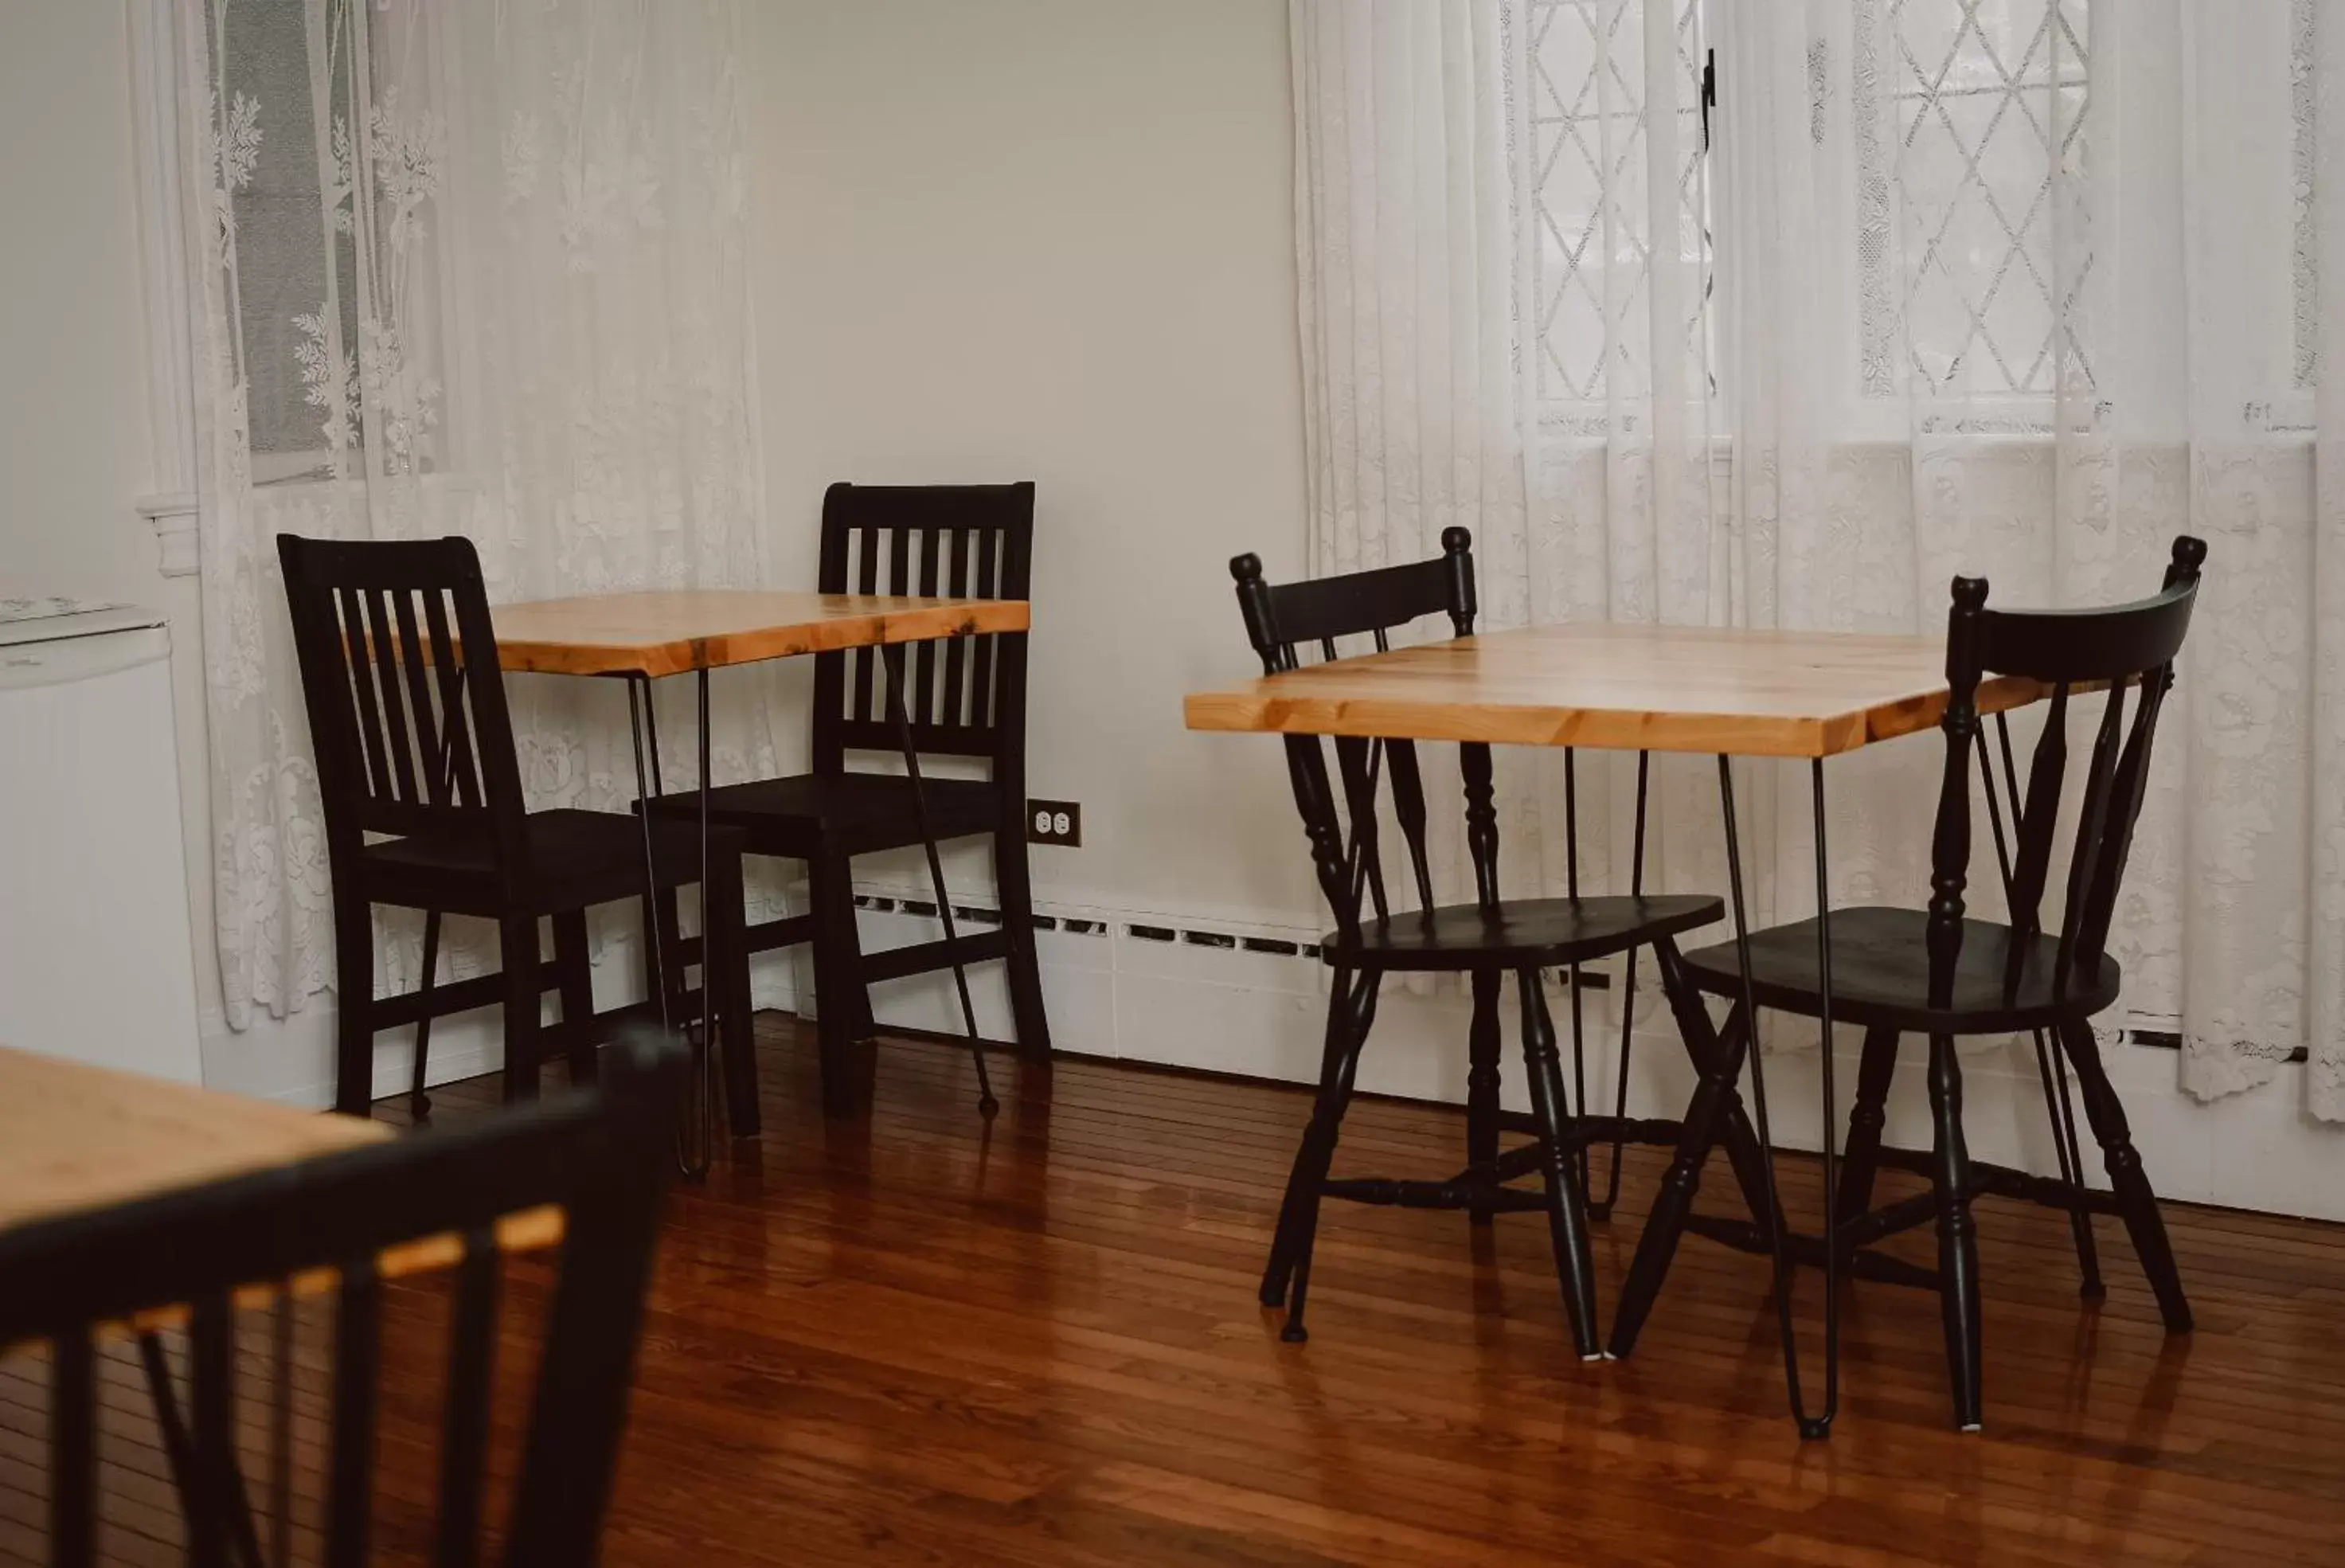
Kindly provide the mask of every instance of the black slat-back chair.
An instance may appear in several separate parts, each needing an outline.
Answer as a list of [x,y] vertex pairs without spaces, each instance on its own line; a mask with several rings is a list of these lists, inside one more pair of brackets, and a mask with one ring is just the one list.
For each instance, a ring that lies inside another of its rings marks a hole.
[[[541,1328],[533,1388],[503,1530],[503,1561],[519,1568],[584,1568],[594,1561],[625,1411],[683,1078],[683,1054],[645,1036],[621,1045],[601,1083],[500,1116],[23,1227],[0,1237],[0,1344],[50,1343],[48,1561],[57,1568],[86,1568],[98,1559],[101,1396],[97,1364],[115,1326],[147,1313],[186,1307],[188,1355],[185,1413],[168,1369],[161,1416],[185,1525],[187,1561],[198,1565],[290,1565],[297,1517],[321,1524],[324,1563],[337,1568],[371,1562],[386,1390],[396,1380],[415,1384],[425,1369],[385,1364],[382,1253],[407,1242],[450,1235],[462,1240],[448,1320],[432,1562],[477,1563],[487,1510],[497,1347],[515,1332],[500,1306],[499,1218],[551,1204],[563,1211],[556,1284]],[[311,1290],[319,1269],[333,1270],[332,1343],[324,1390],[295,1390],[314,1353],[296,1339],[297,1277]],[[306,1425],[322,1394],[328,1439],[321,1466],[297,1453],[296,1403]],[[266,1369],[242,1396],[269,1405],[263,1420],[239,1419],[239,1368]],[[239,1308],[237,1291],[273,1287],[273,1305]],[[303,1490],[321,1468],[322,1497]]]
[[[1957,1424],[1974,1428],[1981,1419],[1980,1319],[1972,1198],[1981,1191],[2031,1199],[2070,1212],[2087,1294],[2099,1293],[2089,1215],[2113,1211],[2124,1220],[2169,1332],[2188,1332],[2192,1320],[2157,1203],[2088,1021],[2117,1000],[2120,972],[2105,950],[2137,816],[2146,794],[2153,738],[2193,610],[2206,545],[2180,536],[2157,596],[2116,607],[2057,611],[1987,609],[1985,580],[1956,578],[1949,626],[1945,760],[1933,845],[1932,897],[1926,911],[1861,906],[1831,912],[1832,1017],[1866,1028],[1836,1207],[1842,1247],[1851,1255],[1889,1234],[1934,1220],[1946,1347]],[[2058,1181],[1969,1160],[1964,1137],[1957,1037],[2021,1033],[2048,1035],[2078,1077],[2086,1122],[2102,1147],[2111,1191],[2085,1187],[2065,1073],[2055,1060],[2046,1087],[2063,1176]],[[1814,919],[1756,932],[1750,939],[1752,993],[1759,1005],[1814,1018],[1821,1013]],[[2049,687],[2048,713],[2021,794],[2005,715],[1996,715],[2004,795],[2013,806],[2015,837],[2009,840],[1974,694],[1988,675],[2025,677]],[[2047,932],[2044,911],[2068,759],[2067,724],[2075,697],[2106,687],[2076,815],[2060,930]],[[1928,1156],[1882,1147],[1884,1106],[1903,1035],[1927,1037],[1934,1145]],[[1965,918],[1964,900],[1972,847],[1970,770],[1976,758],[2012,914],[2008,924]],[[1741,983],[1733,942],[1687,953],[1686,969],[1701,990],[1739,999]],[[1883,1163],[1922,1171],[1933,1180],[1928,1194],[1871,1210],[1874,1173]],[[1638,1269],[1622,1295],[1621,1319],[1642,1318]]]
[[[856,1104],[855,1047],[873,1035],[868,985],[947,968],[952,961],[1005,960],[1020,1050],[1040,1059],[1051,1047],[1035,949],[1031,889],[1024,825],[1027,636],[995,634],[915,644],[905,668],[909,724],[919,756],[980,759],[990,765],[987,779],[940,778],[922,766],[928,815],[937,840],[990,836],[1000,918],[999,927],[867,954],[859,947],[851,869],[854,858],[921,843],[920,815],[907,775],[850,769],[849,752],[903,753],[878,649],[867,647],[816,655],[810,772],[718,787],[710,791],[711,819],[744,834],[748,853],[803,860],[808,869],[810,921],[784,919],[748,927],[752,952],[811,940],[819,1009],[817,1029],[826,1105],[838,1113]],[[817,576],[819,592],[1019,598],[1030,596],[1034,484],[886,486],[833,484],[825,494]],[[697,819],[698,793],[680,790],[659,799],[664,820]]]
[[[647,845],[643,820],[629,813],[526,809],[491,616],[476,551],[469,539],[344,543],[282,535],[278,539],[324,810],[335,912],[338,985],[337,1110],[363,1115],[371,1103],[373,1037],[381,1029],[418,1025],[413,1097],[421,1115],[430,1019],[502,1002],[507,1098],[534,1095],[548,1039],[540,1021],[545,976],[537,921],[551,916],[562,1019],[552,1037],[567,1053],[574,1078],[592,1076],[595,1048],[624,1013],[594,1013],[585,911],[594,905],[644,897]],[[747,969],[741,949],[741,844],[737,833],[718,832],[709,842],[711,928],[722,962],[714,966],[727,1082],[737,1125],[745,1093],[755,1115]],[[372,904],[426,911],[422,985],[403,996],[374,996]],[[443,912],[495,920],[500,929],[502,973],[442,985],[435,982],[439,925]],[[700,880],[701,850],[695,829],[663,821],[649,836],[660,886],[668,890]]]
[[[1700,1006],[1673,979],[1674,935],[1722,918],[1722,903],[1712,896],[1650,895],[1501,901],[1497,888],[1497,815],[1488,747],[1476,742],[1461,746],[1466,828],[1478,889],[1475,903],[1436,905],[1427,856],[1427,809],[1415,744],[1406,739],[1335,738],[1336,784],[1318,736],[1284,736],[1291,779],[1321,887],[1338,921],[1320,948],[1335,975],[1317,1100],[1291,1174],[1260,1295],[1264,1306],[1287,1308],[1283,1339],[1304,1340],[1305,1302],[1321,1197],[1469,1211],[1479,1223],[1497,1211],[1538,1209],[1547,1213],[1568,1315],[1580,1356],[1593,1359],[1599,1346],[1580,1155],[1595,1122],[1566,1103],[1556,1030],[1543,993],[1541,972],[1652,945],[1679,999]],[[1466,1170],[1447,1182],[1329,1177],[1332,1157],[1385,975],[1403,972],[1466,972],[1473,994]],[[1446,614],[1458,636],[1472,635],[1477,599],[1468,532],[1455,526],[1443,534],[1444,556],[1430,561],[1275,586],[1264,582],[1258,557],[1241,555],[1231,565],[1248,636],[1268,675],[1295,668],[1302,647],[1338,658],[1337,638],[1366,636],[1383,652],[1390,631],[1426,616]],[[1518,982],[1532,1114],[1525,1118],[1499,1107],[1500,989],[1509,971]],[[1379,856],[1378,775],[1386,777],[1420,900],[1416,911],[1393,911]],[[1500,1153],[1503,1130],[1530,1132],[1533,1144]],[[1505,1184],[1534,1172],[1544,1179],[1537,1193]]]

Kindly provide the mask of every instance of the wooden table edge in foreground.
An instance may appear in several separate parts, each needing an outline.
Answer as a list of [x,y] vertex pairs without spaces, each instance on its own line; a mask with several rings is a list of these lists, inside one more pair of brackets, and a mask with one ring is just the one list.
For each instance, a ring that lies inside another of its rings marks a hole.
[[[1030,606],[1026,600],[946,598],[718,590],[620,594],[512,604],[492,607],[500,667],[507,671],[576,675],[634,674],[652,677],[845,649],[1030,629]],[[704,627],[712,616],[739,615],[740,629],[712,634]]]
[[[371,1120],[321,1112],[0,1046],[0,1200],[15,1198],[20,1207],[0,1222],[0,1230],[85,1213],[274,1170],[395,1139],[395,1128]],[[452,1233],[403,1242],[379,1254],[379,1268],[387,1278],[448,1268],[462,1257],[462,1238]],[[501,1250],[513,1252],[549,1247],[563,1236],[563,1217],[559,1208],[541,1207],[502,1217],[496,1228]],[[178,1156],[150,1162],[150,1173],[124,1176],[110,1156],[106,1135],[153,1152],[175,1126],[190,1133]],[[339,1278],[333,1269],[314,1269],[292,1278],[293,1293],[305,1296],[331,1288]],[[130,1328],[172,1327],[186,1318],[184,1307],[166,1307],[137,1315]],[[273,1283],[253,1282],[236,1292],[239,1306],[263,1306],[277,1295]],[[25,1207],[20,1201],[27,1189],[46,1193],[42,1200]],[[89,1171],[103,1171],[106,1180],[89,1180]]]

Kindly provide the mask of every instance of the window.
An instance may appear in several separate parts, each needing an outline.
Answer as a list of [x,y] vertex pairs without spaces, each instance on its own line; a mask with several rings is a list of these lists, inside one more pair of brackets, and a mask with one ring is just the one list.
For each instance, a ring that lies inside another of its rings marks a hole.
[[[2210,428],[2214,419],[2264,433],[2309,426],[2318,364],[2314,0],[2174,9],[2102,0],[1828,0],[1824,4],[1744,6],[1727,0],[1512,0],[1527,270],[1525,340],[1543,421],[1567,435],[1639,435],[1640,403],[1717,396],[1723,357],[1763,337],[1768,323],[1732,321],[1734,251],[1712,247],[1717,224],[1795,248],[1818,281],[1824,318],[1804,352],[1834,361],[1812,389],[1848,439],[1898,438],[1914,431],[2038,435],[2059,415],[2102,423],[2121,389],[2137,429]],[[2194,275],[2225,280],[2194,297],[2220,299],[2220,372],[2179,352],[2137,354],[2143,334],[2120,323],[2176,321]],[[1794,191],[1818,212],[1812,239],[1777,239],[1761,205]],[[2192,112],[2214,117],[2234,145],[2216,148],[2175,123]],[[1725,104],[1706,115],[1703,71],[1716,45]],[[2098,361],[2118,349],[2143,361],[2122,370]]]
[[203,15],[217,88],[205,110],[217,207],[209,220],[210,260],[231,292],[255,482],[267,484],[328,476],[358,445],[361,388],[369,427],[367,445],[391,471],[418,473],[441,466],[435,447],[442,389],[436,381],[411,370],[406,336],[424,316],[413,308],[428,288],[427,215],[438,184],[442,133],[437,116],[403,113],[396,88],[375,89],[372,54],[391,41],[394,20],[363,0],[208,0]]
[[2056,256],[2053,237],[2066,181],[2082,180],[2083,132],[2090,111],[2088,33],[2084,0],[1856,0],[1853,32],[1853,131],[1856,152],[1860,377],[1865,397],[1907,397],[1911,376],[1922,389],[2046,397],[2060,391],[2090,392],[2090,348],[2065,328],[2067,303],[2093,267],[2089,249]]
[[[1538,395],[1543,405],[1572,424],[1571,408],[1649,398],[1670,372],[1656,375],[1647,312],[1663,308],[1679,322],[1691,360],[1707,373],[1709,214],[1700,101],[1702,62],[1700,0],[1667,0],[1676,12],[1667,56],[1653,59],[1642,0],[1532,0],[1525,15],[1529,79]],[[1648,97],[1660,96],[1670,107],[1674,207],[1649,200]],[[1676,268],[1659,270],[1652,266],[1656,212],[1664,215],[1658,241],[1692,276],[1690,287]]]

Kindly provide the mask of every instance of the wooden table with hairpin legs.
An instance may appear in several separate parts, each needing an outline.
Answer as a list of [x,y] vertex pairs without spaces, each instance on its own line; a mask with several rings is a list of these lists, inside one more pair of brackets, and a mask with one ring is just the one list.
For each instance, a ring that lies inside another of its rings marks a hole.
[[[903,649],[907,644],[1028,629],[1030,609],[1026,600],[703,589],[620,593],[499,606],[493,609],[500,667],[504,670],[623,678],[627,684],[636,782],[644,817],[646,886],[653,887],[649,803],[662,794],[650,685],[660,677],[693,673],[697,686],[697,784],[703,862],[701,930],[706,932],[706,879],[710,799],[710,671],[718,667],[859,647],[878,647],[888,704],[912,784],[934,893],[947,943],[958,942],[937,840],[929,824],[905,684]],[[688,1176],[705,1174],[714,1138],[707,1066],[711,986],[705,983],[695,1075],[701,1145],[683,1161]],[[995,1109],[964,964],[957,955],[952,963],[962,1018],[977,1066],[983,1109]],[[647,932],[657,971],[669,973],[658,954],[658,921]],[[657,999],[666,1023],[668,985]]]
[[[1741,1006],[1721,1033],[1699,1003],[1677,1009],[1700,1077],[1670,1170],[1625,1284],[1610,1344],[1613,1356],[1627,1356],[1659,1290],[1694,1198],[1712,1129],[1737,1105],[1742,1065],[1750,1066],[1763,1191],[1749,1227],[1702,1226],[1701,1233],[1771,1256],[1789,1400],[1803,1436],[1826,1436],[1838,1406],[1838,1246],[1818,1247],[1825,1272],[1825,1392],[1821,1413],[1810,1415],[1802,1399],[1792,1329],[1790,1249],[1775,1195],[1762,1054],[1749,1048],[1755,1007],[1731,761],[1736,757],[1805,759],[1811,766],[1823,1038],[1831,1039],[1831,956],[1824,759],[1941,725],[1950,703],[1943,638],[1584,623],[1490,633],[1314,665],[1187,697],[1186,724],[1195,729],[1461,742],[1468,790],[1488,794],[1490,744],[1565,747],[1569,789],[1571,748],[1639,751],[1637,885],[1641,888],[1647,755],[1656,750],[1716,756],[1741,987]],[[1822,1053],[1825,1236],[1836,1236],[1833,1054]],[[2046,695],[2035,680],[1991,676],[1977,688],[1976,714],[2003,713]],[[1478,872],[1496,881],[1495,844],[1476,846]],[[1579,1118],[1589,1122],[1582,1086]]]

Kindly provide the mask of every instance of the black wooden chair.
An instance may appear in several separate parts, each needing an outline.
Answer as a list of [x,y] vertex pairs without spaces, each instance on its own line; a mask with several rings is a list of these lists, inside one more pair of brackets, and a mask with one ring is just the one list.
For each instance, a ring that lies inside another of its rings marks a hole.
[[[107,1399],[97,1364],[124,1321],[155,1310],[187,1308],[187,1400],[157,1349],[158,1420],[185,1524],[187,1560],[197,1564],[291,1564],[297,1521],[322,1520],[324,1562],[352,1565],[371,1560],[384,1410],[392,1383],[428,1388],[425,1366],[385,1363],[381,1254],[406,1242],[451,1235],[462,1240],[446,1329],[401,1338],[401,1363],[424,1343],[446,1343],[433,1562],[480,1562],[500,1339],[498,1219],[550,1204],[563,1211],[556,1283],[539,1333],[533,1394],[503,1525],[503,1562],[537,1568],[593,1564],[622,1432],[684,1075],[683,1054],[645,1035],[619,1047],[601,1084],[496,1117],[15,1228],[0,1237],[0,1344],[50,1342],[48,1561],[58,1568],[88,1568],[100,1535],[97,1456]],[[315,1387],[313,1351],[296,1342],[296,1317],[308,1314],[292,1281],[333,1270],[332,1347],[323,1388]],[[325,1400],[326,1453],[297,1452],[296,1404],[305,1427]],[[239,1307],[236,1291],[274,1286],[273,1305]],[[248,1402],[266,1398],[266,1420],[238,1411],[240,1369]]]
[[[1983,1192],[2025,1198],[2069,1211],[2088,1295],[2100,1289],[2089,1215],[2115,1212],[2127,1227],[2169,1332],[2188,1332],[2193,1323],[2157,1203],[2088,1021],[2117,1000],[2119,968],[2104,952],[2147,777],[2154,734],[2192,612],[2206,545],[2188,536],[2177,539],[2159,594],[2119,607],[2060,611],[1987,609],[1985,580],[1956,578],[1949,625],[1946,752],[1933,846],[1932,895],[1927,911],[1856,906],[1830,913],[1832,1017],[1867,1030],[1835,1208],[1842,1253],[1853,1264],[1877,1257],[1883,1278],[1903,1278],[1895,1259],[1863,1250],[1891,1233],[1935,1221],[1939,1268],[1923,1278],[1939,1289],[1957,1424],[1973,1429],[1981,1420],[1980,1320],[1973,1198]],[[1957,1037],[2035,1033],[2041,1063],[2046,1033],[2077,1075],[2086,1120],[2102,1148],[2112,1191],[2086,1187],[2063,1068],[2051,1063],[2046,1088],[2063,1176],[2056,1180],[1970,1160],[1965,1150]],[[1755,932],[1749,939],[1752,993],[1759,1006],[1815,1018],[1821,1013],[1814,919]],[[1985,675],[2025,677],[2050,687],[2048,709],[2022,795],[2005,715],[1996,715],[2004,789],[2014,816],[2009,841],[1974,695]],[[2072,697],[2107,688],[2084,779],[2057,935],[2046,931],[2044,911],[2066,766]],[[1927,1037],[1934,1145],[1928,1156],[1882,1147],[1884,1106],[1903,1035]],[[1965,918],[1964,901],[1972,848],[1970,769],[1981,770],[2011,916],[2008,924]],[[1660,1280],[1643,1255],[1650,1247],[1664,1263],[1685,1209],[1659,1201],[1619,1308],[1624,1327],[1640,1323]],[[1731,942],[1686,954],[1687,972],[1701,990],[1740,1000],[1741,975]],[[1875,1171],[1885,1163],[1929,1175],[1930,1192],[1871,1210]],[[1682,1155],[1667,1179],[1672,1188],[1690,1174]]]
[[[1292,783],[1322,890],[1338,922],[1320,946],[1335,973],[1317,1101],[1293,1167],[1260,1294],[1264,1306],[1287,1308],[1282,1339],[1300,1342],[1321,1198],[1468,1210],[1482,1224],[1496,1211],[1542,1209],[1548,1216],[1564,1299],[1579,1355],[1593,1359],[1599,1346],[1580,1157],[1586,1142],[1614,1125],[1566,1104],[1556,1030],[1543,994],[1541,972],[1654,945],[1665,983],[1680,1007],[1700,1004],[1677,980],[1674,936],[1723,917],[1716,896],[1654,895],[1503,900],[1497,895],[1496,810],[1488,746],[1461,746],[1466,825],[1479,893],[1476,903],[1436,906],[1427,857],[1426,800],[1414,742],[1338,738],[1335,744],[1345,828],[1319,737],[1284,736]],[[1330,1166],[1384,977],[1400,972],[1467,972],[1473,993],[1466,1170],[1447,1182],[1329,1177]],[[1427,616],[1446,613],[1458,636],[1471,636],[1477,599],[1467,530],[1447,529],[1441,559],[1272,587],[1254,555],[1231,562],[1248,637],[1268,675],[1298,667],[1298,649],[1315,645],[1325,658],[1339,657],[1337,638],[1368,636],[1382,652],[1389,631]],[[1506,973],[1516,976],[1533,1113],[1524,1117],[1499,1106],[1500,990]],[[1398,913],[1390,909],[1378,849],[1378,775],[1388,778],[1393,812],[1405,838],[1421,907]],[[1528,1131],[1535,1142],[1501,1154],[1500,1134]],[[1544,1179],[1538,1193],[1505,1184],[1534,1171]]]
[[[595,1047],[629,1010],[597,1016],[593,1006],[585,911],[595,904],[645,898],[647,848],[666,891],[700,880],[697,827],[645,820],[630,813],[526,809],[482,575],[471,541],[330,542],[287,535],[278,540],[322,798],[335,906],[338,988],[336,1110],[364,1115],[372,1099],[372,1044],[379,1030],[418,1025],[413,1096],[421,1112],[430,1019],[502,1002],[507,1099],[534,1095],[548,1044],[566,1051],[574,1080],[592,1077]],[[712,835],[708,868],[718,1023],[736,1131],[746,1110],[755,1131],[756,1085],[746,954],[742,952],[741,840],[730,831]],[[374,996],[372,904],[426,911],[422,985],[403,996]],[[442,985],[434,980],[442,914],[477,916],[499,922],[502,973]],[[545,976],[537,922],[551,916],[562,1019],[549,1041],[540,1021]]]
[[[816,655],[811,772],[714,788],[709,798],[712,820],[742,834],[748,852],[806,862],[811,916],[750,925],[746,941],[753,953],[811,940],[819,1011],[817,1027],[826,1104],[836,1114],[856,1102],[855,1047],[873,1036],[868,985],[949,967],[957,950],[962,963],[1004,959],[1019,1045],[1025,1055],[1047,1058],[1051,1046],[1037,962],[1025,829],[1026,636],[1001,634],[918,643],[909,653],[907,698],[915,748],[920,755],[980,759],[990,764],[987,779],[940,778],[922,766],[929,817],[938,840],[990,836],[1000,918],[999,927],[868,954],[859,948],[851,869],[854,859],[923,841],[911,779],[902,774],[849,769],[850,751],[903,754],[875,647]],[[825,493],[817,578],[819,592],[1020,598],[1029,597],[1034,484],[877,486],[838,483]],[[657,813],[664,821],[697,820],[700,795],[689,789],[661,796]],[[689,959],[695,943],[672,944]]]

